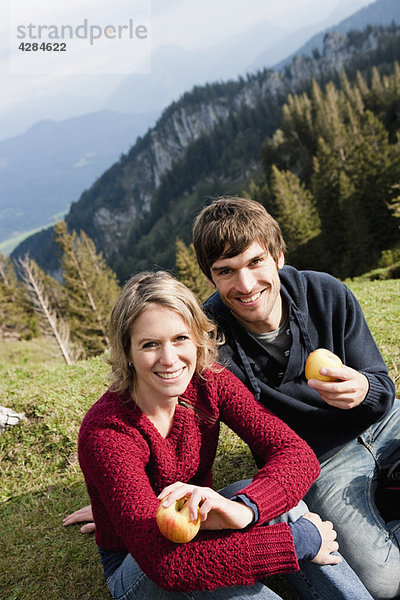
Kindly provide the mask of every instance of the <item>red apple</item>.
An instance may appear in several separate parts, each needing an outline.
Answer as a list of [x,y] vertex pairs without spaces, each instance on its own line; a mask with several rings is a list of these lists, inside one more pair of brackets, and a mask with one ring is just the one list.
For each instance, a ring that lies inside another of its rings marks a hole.
[[330,377],[319,374],[320,369],[324,367],[331,368],[340,368],[344,365],[339,357],[327,349],[323,348],[319,348],[312,352],[311,352],[307,359],[305,367],[305,375],[307,379],[316,379],[322,381],[334,381],[337,379]]
[[188,542],[194,538],[198,532],[200,527],[200,517],[193,521],[191,520],[188,506],[189,498],[185,497],[178,500],[169,507],[164,507],[160,502],[156,515],[156,520],[159,530],[166,538],[173,542],[180,543],[184,543]]

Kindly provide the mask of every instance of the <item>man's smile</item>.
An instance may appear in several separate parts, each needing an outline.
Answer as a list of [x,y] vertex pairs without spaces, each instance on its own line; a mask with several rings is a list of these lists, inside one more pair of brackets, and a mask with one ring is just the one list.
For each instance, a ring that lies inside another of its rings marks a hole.
[[256,302],[261,296],[264,292],[266,290],[262,290],[258,292],[257,292],[250,296],[246,296],[246,297],[242,296],[235,298],[243,304],[250,304]]

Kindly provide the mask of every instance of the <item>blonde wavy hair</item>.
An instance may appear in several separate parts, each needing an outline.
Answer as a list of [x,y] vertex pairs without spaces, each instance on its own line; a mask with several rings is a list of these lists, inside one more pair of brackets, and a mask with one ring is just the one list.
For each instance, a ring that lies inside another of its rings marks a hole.
[[111,314],[109,329],[111,351],[108,361],[112,369],[111,376],[112,390],[121,393],[134,391],[137,377],[134,366],[129,366],[130,345],[131,333],[138,318],[149,305],[157,304],[175,311],[182,317],[191,334],[193,341],[197,347],[197,355],[196,372],[201,376],[206,368],[216,370],[216,363],[218,356],[218,345],[217,330],[215,324],[207,318],[194,294],[187,287],[165,270],[155,272],[142,272],[132,277],[124,286]]

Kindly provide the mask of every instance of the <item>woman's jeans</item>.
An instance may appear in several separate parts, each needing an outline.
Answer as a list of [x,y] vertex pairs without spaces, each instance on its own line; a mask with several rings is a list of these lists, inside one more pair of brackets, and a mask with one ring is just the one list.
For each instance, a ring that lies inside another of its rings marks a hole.
[[378,511],[375,500],[375,494],[380,476],[400,458],[400,400],[395,400],[393,409],[382,421],[372,426],[356,440],[351,442],[335,455],[321,464],[321,474],[306,495],[305,500],[311,511],[318,513],[323,519],[332,521],[337,532],[340,551],[376,600],[386,600],[396,598],[400,593],[400,518],[386,523]]
[[[260,582],[250,586],[240,586],[220,588],[212,591],[178,592],[168,592],[159,587],[148,578],[139,567],[132,556],[128,554],[123,563],[107,581],[110,592],[115,600],[239,600],[243,599],[260,600],[279,600],[281,597]],[[307,600],[373,600],[358,578],[350,568],[344,560],[338,565],[319,566],[309,561],[301,561],[299,572],[284,575],[302,599]],[[294,521],[309,510],[303,501],[298,506],[273,521]],[[235,483],[219,492],[230,498],[252,480]]]

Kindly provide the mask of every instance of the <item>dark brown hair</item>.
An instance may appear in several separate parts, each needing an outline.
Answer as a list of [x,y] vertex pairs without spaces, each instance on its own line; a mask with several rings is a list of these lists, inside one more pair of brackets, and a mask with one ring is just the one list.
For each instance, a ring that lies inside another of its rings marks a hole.
[[212,279],[210,270],[213,263],[220,258],[231,258],[245,251],[255,240],[268,251],[276,263],[279,257],[286,249],[281,230],[278,223],[265,209],[261,204],[250,199],[235,197],[221,197],[203,209],[195,219],[193,227],[193,242],[198,262],[201,269],[208,279]]

